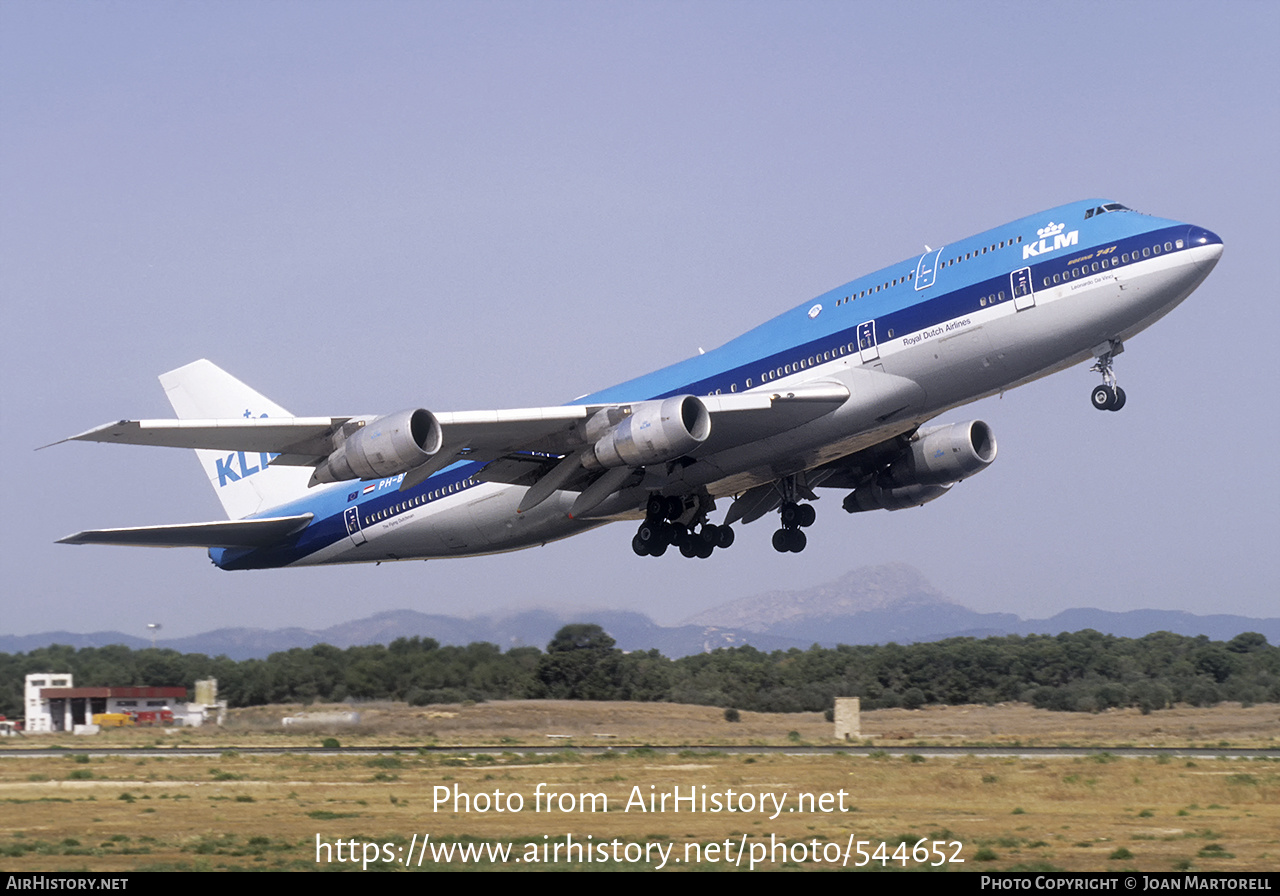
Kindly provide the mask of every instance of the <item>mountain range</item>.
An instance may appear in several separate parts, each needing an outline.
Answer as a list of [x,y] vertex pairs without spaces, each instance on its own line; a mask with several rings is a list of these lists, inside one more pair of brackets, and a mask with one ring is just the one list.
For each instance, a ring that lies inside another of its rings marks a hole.
[[[158,639],[155,646],[234,659],[264,658],[271,653],[325,643],[341,648],[369,644],[386,644],[399,637],[431,637],[442,644],[495,643],[504,649],[526,645],[544,648],[561,626],[578,621],[599,624],[627,651],[656,649],[672,659],[721,647],[749,645],[763,651],[843,644],[913,643],[960,636],[979,637],[1060,633],[1088,629],[1123,637],[1139,637],[1159,630],[1225,641],[1244,631],[1260,632],[1272,643],[1280,642],[1280,618],[1254,618],[1222,614],[1206,615],[1151,609],[1116,612],[1092,608],[1069,609],[1046,619],[1024,619],[1009,613],[978,613],[948,598],[913,568],[901,563],[855,569],[834,581],[807,589],[769,592],[728,602],[695,615],[676,626],[659,626],[643,613],[606,610],[565,612],[538,608],[502,615],[465,618],[403,610],[389,611],[319,630],[292,627],[281,629],[225,628],[183,638]],[[79,648],[122,644],[136,650],[151,646],[151,640],[117,632],[74,633],[60,631],[26,635],[0,635],[0,653],[20,653],[57,643]]]

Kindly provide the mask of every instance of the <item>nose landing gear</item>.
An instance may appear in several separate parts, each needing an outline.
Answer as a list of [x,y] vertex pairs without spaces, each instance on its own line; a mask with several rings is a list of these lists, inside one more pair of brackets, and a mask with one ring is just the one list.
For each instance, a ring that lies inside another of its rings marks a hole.
[[1110,341],[1095,349],[1096,360],[1091,370],[1102,375],[1104,383],[1091,389],[1091,402],[1095,408],[1101,410],[1118,411],[1124,406],[1126,399],[1124,390],[1117,385],[1117,381],[1113,368],[1113,358],[1124,350],[1123,342]]

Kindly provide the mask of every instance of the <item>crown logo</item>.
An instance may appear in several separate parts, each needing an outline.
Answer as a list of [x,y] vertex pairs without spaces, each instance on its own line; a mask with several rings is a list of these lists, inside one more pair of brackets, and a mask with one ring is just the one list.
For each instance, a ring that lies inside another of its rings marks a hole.
[[1037,230],[1037,235],[1042,239],[1055,236],[1064,230],[1066,224],[1060,223],[1056,224],[1051,221],[1046,227]]

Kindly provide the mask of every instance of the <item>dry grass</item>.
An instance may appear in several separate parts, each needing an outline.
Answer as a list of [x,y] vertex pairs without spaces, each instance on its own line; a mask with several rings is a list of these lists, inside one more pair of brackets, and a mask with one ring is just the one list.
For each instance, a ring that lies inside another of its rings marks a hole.
[[[548,733],[570,734],[581,745],[603,732],[631,742],[787,742],[790,730],[813,743],[823,742],[830,729],[818,716],[743,714],[741,724],[726,723],[720,710],[666,705],[541,703],[442,708],[434,713],[387,706],[385,719],[365,722],[371,730],[339,733],[343,742],[434,736],[438,742],[495,743],[467,760],[423,753],[395,756],[225,754],[214,757],[30,757],[8,747],[0,749],[0,862],[7,870],[316,869],[316,838],[407,846],[415,834],[443,843],[463,838],[535,849],[566,837],[672,846],[680,858],[687,844],[768,843],[771,836],[792,843],[870,841],[869,852],[884,840],[891,856],[902,839],[962,842],[960,870],[1055,868],[1071,870],[1272,870],[1280,861],[1280,764],[1264,760],[1119,759],[1104,753],[1078,758],[1025,759],[980,757],[740,756],[698,750],[671,757],[621,749],[602,758],[567,750],[544,761],[502,752],[501,739],[546,744]],[[1275,742],[1277,707],[1064,717],[1015,706],[866,714],[863,732],[933,741],[1101,741],[1114,731],[1111,743]],[[704,787],[708,793],[775,794],[786,800],[783,812],[690,813],[622,811],[634,787],[643,795]],[[455,787],[467,794],[518,793],[526,803],[521,812],[433,810],[434,787]],[[534,812],[537,785],[558,793],[604,793],[610,811]],[[280,735],[265,711],[221,735],[224,740],[318,743],[319,732]],[[794,810],[802,794],[835,794],[845,790],[845,811]],[[827,865],[775,855],[781,865],[824,869]],[[75,740],[81,750],[100,741]]]
[[[450,745],[473,746],[543,745],[560,742],[564,734],[575,745],[639,744],[676,745],[788,744],[793,730],[807,743],[832,744],[832,726],[818,713],[740,713],[740,723],[726,722],[723,709],[691,705],[548,700],[416,707],[386,702],[333,706],[270,706],[233,710],[223,729],[107,729],[90,741],[69,736],[42,736],[0,743],[0,751],[59,744],[70,749],[84,749],[88,743],[105,746],[181,745],[287,746],[292,743],[316,745],[320,736],[336,735],[344,745]],[[1088,713],[1062,713],[1036,709],[1022,703],[991,706],[940,706],[914,710],[882,710],[862,713],[862,733],[867,743],[1070,745],[1105,748],[1123,745],[1280,747],[1280,706],[1225,704],[1210,708],[1177,708],[1144,715],[1135,709]],[[303,711],[358,711],[362,721],[356,726],[282,727],[280,718]]]

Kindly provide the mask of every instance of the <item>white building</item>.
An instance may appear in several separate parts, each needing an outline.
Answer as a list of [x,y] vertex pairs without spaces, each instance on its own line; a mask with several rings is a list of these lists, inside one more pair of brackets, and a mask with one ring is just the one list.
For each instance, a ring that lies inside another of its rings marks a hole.
[[91,725],[93,715],[105,713],[120,713],[134,716],[141,724],[200,725],[204,718],[203,706],[194,713],[188,714],[187,691],[182,687],[73,687],[72,674],[35,673],[27,675],[25,689],[25,730],[32,733],[74,731],[77,727]]

